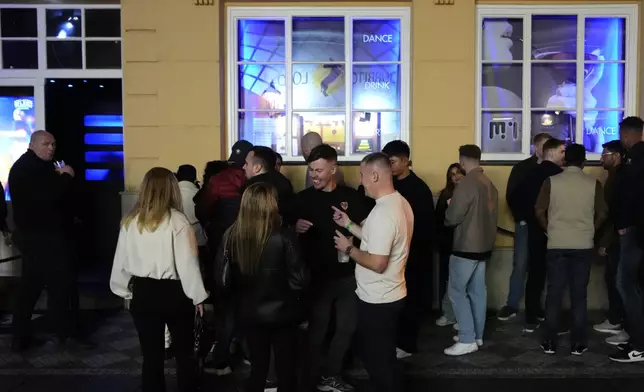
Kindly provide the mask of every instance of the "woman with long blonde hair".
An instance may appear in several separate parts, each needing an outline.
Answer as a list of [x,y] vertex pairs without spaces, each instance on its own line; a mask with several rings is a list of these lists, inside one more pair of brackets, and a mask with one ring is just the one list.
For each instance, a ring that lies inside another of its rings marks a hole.
[[164,325],[168,326],[172,337],[177,363],[177,375],[180,392],[192,392],[196,390],[195,366],[193,360],[193,326],[195,310],[203,312],[202,304],[208,297],[199,268],[196,238],[190,222],[182,212],[182,202],[178,183],[174,174],[165,168],[154,168],[146,173],[140,188],[139,198],[132,210],[122,221],[110,282],[111,289],[116,295],[131,300],[130,309],[138,334],[143,356],[142,377],[142,392],[165,392],[164,365]]
[[305,308],[301,302],[302,293],[308,285],[308,272],[300,256],[294,233],[282,227],[275,190],[270,184],[256,183],[247,188],[243,194],[237,219],[225,234],[216,259],[217,272],[216,281],[224,299],[233,302],[248,343],[252,366],[247,392],[259,392],[264,390],[269,365],[271,349],[273,348],[280,392],[296,391],[296,345],[297,327],[305,315]]

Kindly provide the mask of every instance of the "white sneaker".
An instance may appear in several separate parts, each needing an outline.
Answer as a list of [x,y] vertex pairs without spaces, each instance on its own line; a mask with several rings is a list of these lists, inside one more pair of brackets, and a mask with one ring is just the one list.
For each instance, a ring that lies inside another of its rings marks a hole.
[[456,322],[455,320],[451,320],[449,319],[445,316],[441,316],[440,318],[435,321],[435,324],[440,327],[442,327],[455,324]]
[[616,334],[605,339],[605,343],[616,346],[626,343],[629,341],[630,337],[623,329]]
[[444,350],[444,353],[449,356],[460,356],[472,353],[478,351],[478,346],[476,343],[466,344],[458,342],[450,347]]
[[[478,347],[482,347],[483,345],[483,340],[481,339],[476,339],[475,341]],[[459,342],[460,340],[459,335],[455,335],[454,334],[453,339],[455,342]]]
[[618,334],[621,330],[621,324],[611,324],[609,320],[607,319],[601,323],[593,326],[593,329],[597,331],[597,332],[614,334]]
[[396,348],[396,355],[397,359],[404,359],[412,356],[413,354],[407,352],[399,348]]
[[455,331],[459,331],[460,329],[459,330],[459,325],[460,324],[456,323],[454,325],[453,323],[453,328]]

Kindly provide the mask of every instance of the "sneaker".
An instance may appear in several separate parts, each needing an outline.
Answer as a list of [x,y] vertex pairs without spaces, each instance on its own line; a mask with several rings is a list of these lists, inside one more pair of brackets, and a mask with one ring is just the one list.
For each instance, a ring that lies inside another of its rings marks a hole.
[[522,330],[522,332],[527,333],[533,333],[538,327],[539,329],[540,324],[534,323],[528,323],[530,324],[526,324]]
[[220,376],[224,376],[228,375],[232,373],[232,369],[226,364],[221,364],[215,366],[214,371],[215,375]]
[[593,326],[593,329],[598,332],[603,333],[618,334],[621,330],[622,328],[621,324],[613,324],[607,319],[601,323]]
[[624,330],[621,330],[620,332],[616,334],[605,339],[605,343],[615,346],[626,343],[629,341],[630,337]]
[[586,345],[580,344],[576,344],[572,347],[571,352],[572,355],[580,356],[588,350],[588,348]]
[[347,383],[340,377],[321,377],[318,383],[317,388],[318,391],[339,392],[352,392],[356,389],[351,385]]
[[517,310],[507,306],[505,306],[498,312],[497,317],[497,319],[501,321],[507,321],[517,316]]
[[623,350],[619,350],[614,354],[610,356],[610,360],[621,363],[627,363],[644,362],[644,351],[635,350],[630,347]]
[[455,331],[459,331],[460,330],[459,325],[460,324],[457,323],[453,324],[453,328]]
[[445,349],[444,353],[449,356],[460,356],[472,353],[478,351],[478,345],[475,343],[467,344],[458,342],[453,345]]
[[[477,345],[477,346],[482,347],[483,345],[483,340],[481,339],[476,339],[475,341]],[[460,337],[458,335],[456,335],[452,337],[455,342],[459,342],[460,341]]]
[[405,351],[399,348],[396,348],[396,355],[397,359],[404,359],[412,356],[414,354]]
[[556,348],[554,342],[549,340],[545,340],[547,341],[542,342],[541,347],[542,348],[544,353],[548,355],[552,355],[556,354]]
[[618,350],[622,350],[622,351],[626,350],[630,350],[630,346],[629,343],[623,343],[616,346]]
[[451,320],[449,319],[445,316],[441,316],[440,318],[435,321],[435,324],[440,327],[449,326],[449,325],[453,325],[457,322],[455,320]]

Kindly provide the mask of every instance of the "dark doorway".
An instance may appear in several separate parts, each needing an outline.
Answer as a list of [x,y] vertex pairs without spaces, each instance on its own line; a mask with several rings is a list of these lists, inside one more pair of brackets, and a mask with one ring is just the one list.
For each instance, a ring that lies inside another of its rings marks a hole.
[[74,198],[75,212],[77,218],[76,235],[77,252],[81,275],[107,282],[117,239],[120,217],[120,192],[124,189],[123,166],[122,79],[48,79],[45,87],[46,117],[46,129],[57,138],[57,160],[63,160],[74,168],[76,175]]

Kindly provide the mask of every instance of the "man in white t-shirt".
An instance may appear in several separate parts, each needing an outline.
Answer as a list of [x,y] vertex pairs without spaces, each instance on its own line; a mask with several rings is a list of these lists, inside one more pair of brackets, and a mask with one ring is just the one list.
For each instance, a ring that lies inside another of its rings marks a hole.
[[396,357],[396,328],[406,295],[405,270],[413,228],[413,213],[408,202],[394,189],[390,162],[388,157],[381,153],[373,153],[364,158],[361,164],[361,182],[365,189],[366,195],[376,200],[376,205],[361,226],[350,221],[345,213],[334,207],[334,219],[337,224],[344,227],[361,240],[360,249],[353,248],[351,241],[336,230],[335,244],[338,250],[349,255],[356,263],[357,294],[358,298],[356,335],[359,341],[359,351],[375,390],[383,392],[397,392],[403,390],[402,371]]

